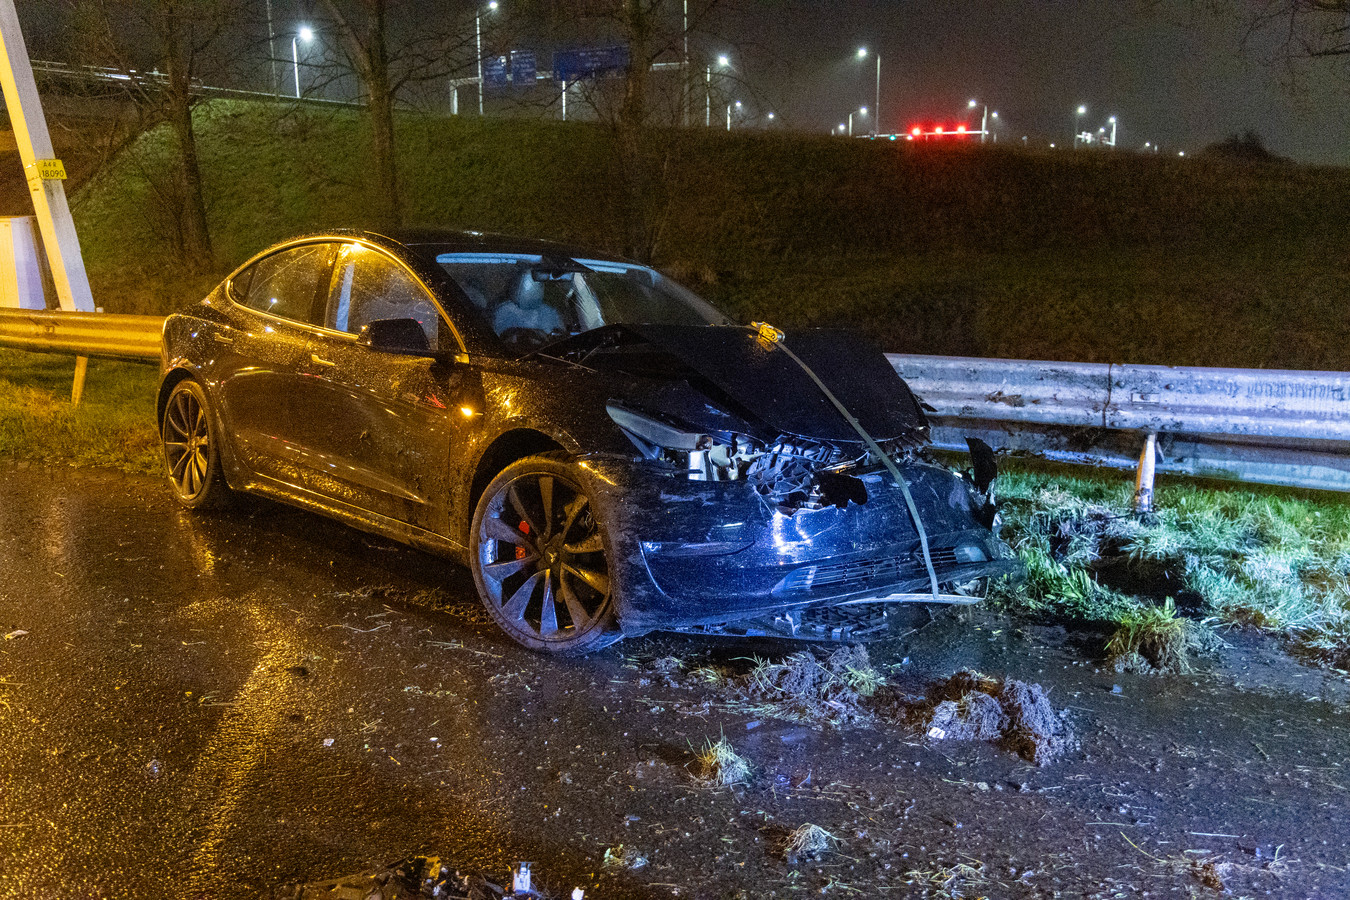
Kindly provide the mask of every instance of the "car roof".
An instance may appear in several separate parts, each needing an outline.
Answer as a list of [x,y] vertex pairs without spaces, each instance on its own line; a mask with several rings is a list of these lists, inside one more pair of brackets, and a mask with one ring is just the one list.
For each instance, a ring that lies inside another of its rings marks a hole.
[[577,257],[627,263],[624,258],[607,252],[542,239],[524,238],[489,233],[443,229],[404,229],[400,228],[380,232],[368,231],[363,233],[373,238],[385,237],[401,243],[415,251],[425,252],[433,249],[437,252],[476,252],[520,254],[525,255]]

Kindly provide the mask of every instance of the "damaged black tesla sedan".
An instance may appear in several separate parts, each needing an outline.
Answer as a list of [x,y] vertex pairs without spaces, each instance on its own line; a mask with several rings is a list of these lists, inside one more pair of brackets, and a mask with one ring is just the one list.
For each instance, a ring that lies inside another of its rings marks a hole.
[[881,353],[850,333],[738,326],[697,296],[650,268],[550,243],[461,233],[332,232],[288,240],[253,257],[196,306],[166,319],[158,408],[166,469],[175,497],[190,508],[220,505],[236,491],[265,495],[468,563],[484,605],[506,634],[530,648],[579,654],[652,629],[835,639],[864,637],[882,627],[891,604],[972,601],[970,586],[1015,566],[993,532],[992,456],[977,453],[975,474],[960,475],[927,459],[928,427],[921,406]]

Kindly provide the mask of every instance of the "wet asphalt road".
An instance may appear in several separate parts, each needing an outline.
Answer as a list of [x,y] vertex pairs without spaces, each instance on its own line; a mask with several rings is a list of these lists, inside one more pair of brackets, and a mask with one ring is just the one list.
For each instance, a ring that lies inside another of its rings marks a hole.
[[[156,480],[0,464],[0,634],[25,631],[0,642],[0,897],[265,897],[287,884],[359,872],[423,850],[501,879],[512,861],[527,858],[557,895],[585,885],[588,897],[931,896],[1050,897],[1221,896],[1329,897],[1350,897],[1350,742],[1345,679],[1295,664],[1265,641],[1233,634],[1221,661],[1187,678],[1163,680],[1096,672],[1084,636],[987,616],[943,621],[916,636],[873,646],[873,657],[893,681],[912,689],[964,666],[1043,683],[1080,732],[1081,747],[1043,770],[986,745],[935,743],[897,729],[815,730],[725,705],[714,689],[663,681],[650,664],[671,652],[693,664],[785,649],[661,638],[632,641],[585,661],[548,661],[504,642],[481,614],[462,568],[268,502],[205,517],[177,509]],[[691,749],[723,733],[751,760],[756,775],[748,788],[714,791],[694,785],[686,769]],[[839,851],[816,861],[788,862],[777,848],[785,831],[809,820],[840,837]],[[603,869],[604,851],[621,845],[648,861],[638,869]]]

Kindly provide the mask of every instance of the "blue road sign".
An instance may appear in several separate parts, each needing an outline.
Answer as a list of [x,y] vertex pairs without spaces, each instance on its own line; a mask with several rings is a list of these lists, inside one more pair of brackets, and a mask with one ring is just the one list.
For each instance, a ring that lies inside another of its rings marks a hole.
[[535,84],[537,75],[537,65],[535,53],[530,51],[512,51],[510,55],[511,59],[511,79],[514,86],[519,87],[530,87]]
[[507,66],[507,57],[503,55],[485,57],[483,65],[483,75],[485,84],[490,87],[499,88],[506,87],[508,83]]
[[598,75],[623,71],[628,68],[630,59],[629,49],[625,46],[595,48],[555,52],[553,58],[553,68],[554,80],[568,82],[594,77]]

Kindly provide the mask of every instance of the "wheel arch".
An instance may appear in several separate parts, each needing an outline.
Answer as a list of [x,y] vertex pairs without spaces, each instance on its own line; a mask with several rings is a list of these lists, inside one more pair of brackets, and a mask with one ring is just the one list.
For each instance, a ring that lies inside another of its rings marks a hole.
[[480,498],[494,477],[511,464],[525,458],[543,453],[565,451],[565,447],[556,438],[534,428],[520,427],[505,432],[494,439],[480,456],[470,486],[464,526],[466,537],[469,525]]
[[161,381],[156,402],[156,430],[161,427],[168,399],[174,388],[183,381],[194,377],[190,370],[180,367],[175,367],[165,374]]

